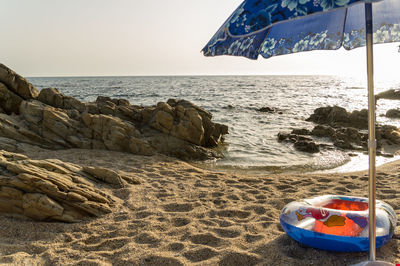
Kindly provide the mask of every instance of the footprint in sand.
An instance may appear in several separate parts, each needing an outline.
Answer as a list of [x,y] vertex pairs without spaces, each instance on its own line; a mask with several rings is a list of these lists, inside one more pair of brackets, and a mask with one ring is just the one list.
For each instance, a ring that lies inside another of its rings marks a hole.
[[244,219],[248,218],[251,214],[249,211],[236,210],[234,209],[232,210],[224,210],[216,211],[216,215],[220,216],[221,217],[235,218]]
[[172,219],[172,222],[175,227],[181,227],[186,225],[190,223],[191,221],[190,219],[186,218],[178,217],[176,217]]
[[173,193],[161,192],[160,192],[156,194],[156,197],[160,199],[161,198],[173,197],[174,195]]
[[189,238],[190,241],[195,244],[205,245],[213,247],[218,247],[222,245],[223,244],[223,240],[217,237],[210,233],[204,233],[206,234],[201,234],[191,235]]
[[214,221],[217,223],[219,227],[229,227],[233,225],[233,223],[229,221],[225,220],[215,219]]
[[336,192],[341,193],[345,193],[350,192],[352,191],[344,187],[340,186],[339,187],[335,187],[334,190]]
[[265,207],[264,207],[260,205],[252,205],[247,207],[246,206],[245,210],[253,210],[256,214],[261,215],[266,213],[266,211]]
[[145,211],[141,211],[136,213],[136,218],[139,219],[143,219],[149,217],[147,216],[155,215],[155,213],[153,212]]
[[189,212],[193,210],[193,208],[192,204],[188,203],[181,203],[183,204],[175,203],[170,203],[172,204],[167,204],[163,206],[163,209],[167,212]]
[[135,237],[135,242],[139,244],[156,244],[160,242],[159,238],[157,238],[154,234],[147,232],[145,232],[140,234]]
[[241,199],[236,195],[232,194],[234,195],[228,195],[227,198],[231,200],[235,200],[236,201]]
[[211,229],[219,236],[225,238],[235,238],[240,236],[241,234],[240,230],[226,229],[218,228],[214,228],[216,229]]
[[172,243],[168,245],[168,249],[171,251],[177,252],[182,251],[185,247],[186,246],[182,243],[178,242],[173,242],[175,243]]
[[89,245],[85,244],[81,245],[80,246],[77,250],[82,250],[90,252],[91,251],[109,251],[119,249],[126,245],[127,244],[131,241],[129,238],[123,237],[119,237],[121,238],[108,239],[104,240],[98,239],[102,242],[100,242],[96,244]]
[[218,264],[220,266],[240,266],[244,265],[249,266],[258,264],[261,260],[257,256],[243,253],[233,252],[227,252],[221,259]]
[[246,234],[245,237],[246,242],[251,243],[253,243],[261,240],[265,238],[264,237],[263,235],[258,235]]
[[164,265],[170,265],[179,266],[184,265],[182,262],[177,259],[168,257],[153,255],[148,256],[143,258],[141,258],[140,263],[141,266],[145,266]]
[[210,259],[218,255],[219,253],[216,251],[210,248],[204,247],[206,248],[200,248],[193,250],[188,251],[183,254],[184,258],[185,257],[192,262],[198,262]]

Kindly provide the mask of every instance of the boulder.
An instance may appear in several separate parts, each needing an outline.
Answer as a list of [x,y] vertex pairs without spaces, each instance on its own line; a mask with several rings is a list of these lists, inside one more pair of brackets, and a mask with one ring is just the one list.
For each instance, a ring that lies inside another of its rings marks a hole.
[[83,171],[102,181],[107,183],[116,185],[120,187],[124,187],[124,183],[123,180],[119,174],[112,170],[111,170],[104,168],[97,167],[83,166]]
[[398,109],[391,109],[386,112],[386,117],[391,118],[400,118],[400,110]]
[[380,93],[376,95],[376,100],[383,99],[399,100],[400,98],[400,90],[396,89],[391,89]]
[[291,133],[291,134],[298,135],[311,135],[311,131],[307,129],[303,129],[305,128],[301,129],[293,129]]
[[361,145],[365,145],[367,140],[368,135],[360,133],[357,129],[349,127],[347,128],[341,128],[336,130],[334,135],[332,137],[333,140],[341,140],[346,142],[353,143],[360,146]]
[[388,141],[392,144],[400,144],[400,129],[396,128],[398,127],[387,125],[383,125],[378,128],[376,134],[378,141],[383,139]]
[[364,129],[368,127],[368,110],[364,109],[360,111],[353,111],[352,113],[348,113],[344,108],[336,106],[329,106],[327,107],[322,107],[315,109],[313,114],[305,120],[307,121],[314,122],[318,124],[325,124],[329,125],[333,127],[354,127]]
[[36,99],[39,93],[37,89],[30,83],[24,78],[16,73],[12,70],[2,64],[0,64],[0,82],[6,85],[8,89],[23,99],[27,100],[28,99]]
[[3,113],[11,114],[12,113],[18,114],[19,112],[19,107],[23,99],[19,96],[13,92],[8,89],[4,84],[0,82],[0,105]]
[[338,139],[334,141],[334,146],[335,146],[342,149],[352,149],[354,148],[352,144],[349,141],[341,139]]
[[317,144],[311,140],[299,140],[294,143],[294,146],[297,150],[309,153],[316,153],[320,151],[320,150]]
[[367,129],[368,127],[368,111],[367,109],[366,109],[359,110],[355,110],[349,114],[349,120],[350,120],[349,124],[346,125],[349,127],[355,127],[361,129]]
[[344,108],[336,106],[331,107],[329,106],[327,107],[321,107],[314,110],[314,113],[305,121],[311,121],[320,124],[330,124],[340,122],[345,122],[345,123],[349,122],[349,117],[347,112]]
[[61,93],[55,88],[45,88],[40,91],[40,92],[38,96],[38,100],[46,104],[56,108],[67,109],[73,109],[82,112],[85,110],[85,104],[74,98],[69,96],[67,96]]
[[335,131],[332,127],[325,125],[318,125],[314,127],[311,133],[314,136],[320,137],[324,137],[333,138],[334,133],[335,135]]
[[199,146],[214,147],[218,145],[223,139],[223,135],[228,134],[228,127],[220,124],[211,122],[212,115],[203,109],[187,101],[170,99],[167,103],[159,102],[151,115],[147,114],[144,115],[144,121],[149,121],[150,127],[163,133],[171,135],[188,142]]

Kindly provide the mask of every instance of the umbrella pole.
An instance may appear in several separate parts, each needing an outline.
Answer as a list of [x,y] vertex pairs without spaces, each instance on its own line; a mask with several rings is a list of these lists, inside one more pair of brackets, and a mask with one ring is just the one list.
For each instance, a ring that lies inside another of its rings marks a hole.
[[366,34],[367,67],[368,85],[368,110],[369,108],[368,116],[369,138],[368,142],[369,160],[369,261],[376,261],[376,152],[377,144],[375,134],[375,121],[376,117],[375,112],[375,103],[373,72],[373,52],[372,7],[372,3],[365,3]]

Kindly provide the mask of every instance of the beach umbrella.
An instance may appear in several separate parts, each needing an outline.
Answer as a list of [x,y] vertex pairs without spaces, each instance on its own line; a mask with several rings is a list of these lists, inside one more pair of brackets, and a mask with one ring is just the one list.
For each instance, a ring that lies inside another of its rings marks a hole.
[[314,50],[334,50],[343,47],[348,50],[366,45],[367,72],[368,78],[368,104],[369,138],[368,142],[369,162],[369,260],[365,264],[377,265],[376,258],[376,226],[375,216],[376,194],[376,168],[375,105],[373,70],[373,44],[393,42],[400,42],[400,0],[245,0],[220,28],[208,43],[202,50],[205,56],[229,55],[246,57],[252,59],[257,59],[259,55],[265,58],[281,55]]

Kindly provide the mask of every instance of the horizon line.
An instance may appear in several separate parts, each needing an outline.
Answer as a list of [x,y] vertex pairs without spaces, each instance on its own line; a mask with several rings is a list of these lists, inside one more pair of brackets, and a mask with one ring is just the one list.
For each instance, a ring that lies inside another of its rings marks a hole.
[[45,76],[40,75],[36,76],[37,75],[30,76],[28,75],[23,77],[27,78],[78,78],[83,77],[87,78],[106,77],[205,77],[210,76],[208,77],[235,76],[341,76],[343,75],[333,74],[279,74],[274,73],[270,74],[174,74],[152,75],[154,74],[148,75],[75,75],[67,75]]

